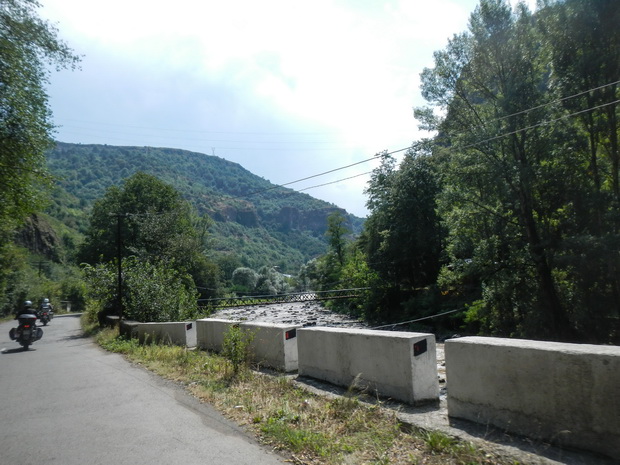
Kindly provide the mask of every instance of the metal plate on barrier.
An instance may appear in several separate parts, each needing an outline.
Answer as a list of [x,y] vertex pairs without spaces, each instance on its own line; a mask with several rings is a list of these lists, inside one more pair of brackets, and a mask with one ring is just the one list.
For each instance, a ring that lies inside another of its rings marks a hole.
[[413,345],[414,356],[418,356],[426,352],[427,352],[427,339],[423,339],[413,344],[415,345]]

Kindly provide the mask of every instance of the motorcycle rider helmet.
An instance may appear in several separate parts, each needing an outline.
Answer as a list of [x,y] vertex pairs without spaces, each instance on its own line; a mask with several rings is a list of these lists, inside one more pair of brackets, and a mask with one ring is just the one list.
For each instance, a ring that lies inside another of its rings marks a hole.
[[50,303],[49,302],[49,299],[47,298],[46,298],[42,301],[46,304]]
[[24,302],[24,307],[26,308],[28,308],[32,307],[32,302],[28,300]]

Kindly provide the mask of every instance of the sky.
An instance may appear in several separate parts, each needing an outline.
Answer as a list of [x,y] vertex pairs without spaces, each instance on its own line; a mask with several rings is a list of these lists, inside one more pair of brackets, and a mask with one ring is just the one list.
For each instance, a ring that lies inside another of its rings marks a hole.
[[[433,66],[433,52],[445,48],[450,37],[465,30],[478,0],[193,0],[112,0],[89,2],[82,0],[43,0],[39,15],[59,29],[59,35],[82,59],[80,70],[52,72],[48,90],[56,131],[55,138],[62,142],[178,148],[217,156],[237,163],[258,176],[335,204],[362,218],[368,214],[364,192],[370,171],[378,166],[378,159],[371,160],[378,152],[403,150],[421,137],[412,108],[424,105],[419,88],[421,70]],[[309,176],[309,180],[288,184]]]

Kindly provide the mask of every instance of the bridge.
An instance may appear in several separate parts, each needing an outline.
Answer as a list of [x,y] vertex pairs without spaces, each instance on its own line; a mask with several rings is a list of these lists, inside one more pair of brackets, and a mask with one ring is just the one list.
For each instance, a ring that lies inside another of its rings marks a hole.
[[199,305],[215,310],[223,308],[260,305],[289,303],[319,301],[360,297],[364,291],[371,288],[353,288],[351,289],[340,289],[321,291],[303,292],[283,294],[254,296],[247,296],[226,298],[208,299],[199,299]]

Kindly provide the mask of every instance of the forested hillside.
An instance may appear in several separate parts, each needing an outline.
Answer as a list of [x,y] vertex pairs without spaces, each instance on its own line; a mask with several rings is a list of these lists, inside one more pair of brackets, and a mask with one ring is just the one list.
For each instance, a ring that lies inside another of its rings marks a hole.
[[[200,215],[208,215],[213,221],[209,231],[210,254],[235,256],[241,265],[257,269],[261,266],[278,266],[282,272],[296,274],[302,264],[327,251],[326,227],[329,213],[340,209],[336,206],[292,190],[275,186],[268,181],[249,172],[239,165],[218,157],[176,149],[144,147],[121,147],[105,145],[83,145],[58,142],[47,154],[48,167],[55,180],[52,205],[45,211],[78,233],[71,242],[78,242],[88,226],[88,215],[94,202],[103,196],[107,188],[120,184],[138,171],[153,175],[177,189],[196,209]],[[359,232],[363,220],[347,214],[349,230]]]

